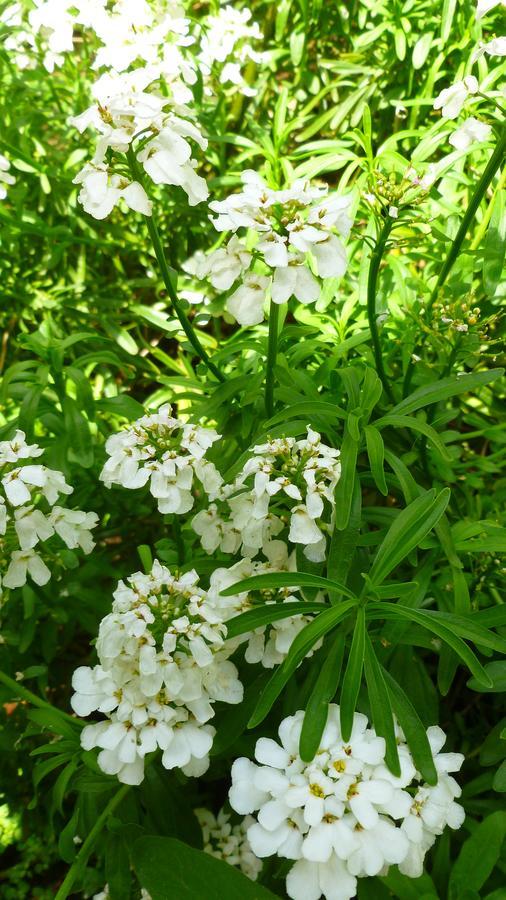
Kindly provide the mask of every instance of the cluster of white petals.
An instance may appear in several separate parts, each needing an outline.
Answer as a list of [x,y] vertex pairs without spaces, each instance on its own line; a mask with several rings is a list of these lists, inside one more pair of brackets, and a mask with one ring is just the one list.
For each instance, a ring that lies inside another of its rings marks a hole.
[[223,486],[217,501],[196,515],[192,523],[193,530],[200,536],[202,545],[206,552],[212,553],[219,547],[224,553],[240,553],[244,556],[253,558],[271,538],[286,530],[288,543],[303,545],[305,556],[313,562],[324,560],[328,532],[331,527],[335,502],[334,490],[340,476],[339,450],[322,443],[320,435],[308,426],[306,439],[297,440],[292,437],[274,439],[253,448],[253,454],[246,462],[234,482]]
[[[60,495],[69,495],[74,491],[61,472],[31,461],[43,455],[43,449],[35,445],[27,445],[24,431],[17,431],[12,440],[0,442],[0,596],[3,587],[12,589],[24,586],[29,576],[37,585],[44,585],[50,580],[52,572],[46,563],[53,559],[55,550],[63,546],[72,550],[79,548],[88,555],[94,547],[91,531],[97,524],[98,518],[95,513],[59,506]],[[52,541],[52,549],[43,545]]]
[[[303,304],[314,303],[320,296],[322,279],[342,276],[347,268],[346,250],[336,232],[346,239],[351,229],[350,197],[328,196],[328,187],[318,188],[303,180],[298,180],[285,190],[273,190],[255,171],[247,170],[242,173],[243,190],[222,200],[210,202],[210,209],[219,215],[211,221],[219,232],[234,232],[227,243],[198,261],[196,273],[199,278],[208,278],[215,289],[225,292],[235,288],[227,298],[226,309],[242,325],[256,325],[264,319],[264,303],[269,294],[274,303],[281,304],[294,297]],[[240,230],[249,234],[241,237],[236,233]]]
[[98,762],[103,771],[128,784],[139,784],[143,781],[145,756],[159,748],[162,752],[162,764],[166,769],[181,768],[188,776],[198,776],[207,770],[215,729],[207,723],[214,717],[213,702],[218,701],[235,704],[242,702],[243,690],[236,668],[227,657],[229,652],[224,645],[226,629],[199,586],[197,574],[193,571],[176,576],[156,560],[150,574],[136,573],[120,583],[114,594],[113,610],[101,622],[96,646],[99,662],[94,668],[80,667],[74,673],[72,707],[79,716],[87,716],[96,711],[103,713],[106,719],[85,727],[80,735],[84,749],[100,748]]
[[[155,184],[176,185],[184,188],[191,206],[201,202],[208,197],[207,183],[195,172],[196,163],[192,156],[192,140],[204,150],[208,143],[192,120],[192,111],[177,97],[178,93],[157,66],[148,65],[129,72],[107,72],[98,79],[92,90],[97,101],[81,114],[69,120],[81,133],[90,126],[99,134],[94,158],[87,163],[74,179],[74,183],[83,184],[78,197],[85,210],[98,219],[105,218],[122,197],[129,207],[146,215],[151,215],[151,205],[144,187],[126,166],[124,156],[129,151],[133,152],[139,172],[141,166],[145,173]],[[113,154],[120,154],[119,161]]]
[[262,861],[252,852],[247,836],[247,830],[254,822],[253,817],[246,817],[236,824],[230,822],[231,816],[222,809],[216,817],[209,809],[199,808],[194,811],[202,829],[203,843],[203,850],[212,856],[240,869],[243,873],[252,880],[256,880],[262,868]]
[[131,489],[141,488],[148,484],[150,492],[157,502],[158,510],[163,514],[188,512],[193,506],[195,485],[197,480],[201,491],[214,499],[222,486],[222,479],[214,464],[205,459],[205,453],[220,436],[214,429],[200,427],[173,417],[171,406],[165,403],[156,413],[141,417],[122,431],[111,435],[106,443],[107,460],[99,477],[109,488],[114,484]]
[[253,48],[252,44],[262,40],[262,33],[257,23],[251,21],[252,14],[248,8],[238,9],[231,4],[224,4],[215,14],[207,16],[204,22],[198,57],[199,68],[207,81],[213,73],[218,77],[221,85],[232,85],[237,88],[246,96],[253,96],[256,92],[244,79],[243,68],[249,61],[260,65],[266,56]]
[[[290,555],[284,541],[272,540],[262,548],[267,561],[253,561],[246,557],[229,568],[218,568],[211,574],[208,601],[225,622],[232,618],[261,604],[302,602],[303,598],[298,588],[287,587],[244,592],[231,596],[221,596],[221,592],[238,581],[254,576],[276,573],[297,571],[296,555],[293,551]],[[245,661],[252,664],[260,663],[264,668],[272,668],[282,662],[299,632],[311,621],[311,616],[301,614],[287,617],[256,629],[230,642],[236,646],[246,641]],[[307,656],[310,656],[322,644],[318,641]]]
[[417,771],[401,731],[397,734],[401,776],[393,776],[385,764],[385,743],[368,724],[365,715],[356,713],[349,741],[343,741],[340,729],[339,708],[331,703],[328,718],[317,754],[311,763],[304,762],[299,755],[299,742],[304,714],[300,711],[282,721],[278,731],[280,743],[268,738],[259,738],[255,751],[256,764],[245,758],[236,760],[232,768],[232,783],[229,798],[232,809],[243,815],[256,814],[256,821],[247,828],[247,835],[253,852],[261,859],[274,855],[294,861],[286,880],[287,895],[294,900],[348,900],[356,895],[357,878],[384,874],[390,865],[398,865],[401,872],[411,877],[421,876],[425,852],[447,826],[456,829],[462,825],[465,811],[454,801],[461,793],[459,785],[449,773],[459,770],[463,761],[462,754],[440,753],[447,737],[438,726],[429,727],[427,733],[438,775],[436,786],[425,784]]
[[10,166],[10,162],[4,155],[0,154],[0,200],[4,200],[7,195],[7,187],[15,183],[15,177],[9,172]]

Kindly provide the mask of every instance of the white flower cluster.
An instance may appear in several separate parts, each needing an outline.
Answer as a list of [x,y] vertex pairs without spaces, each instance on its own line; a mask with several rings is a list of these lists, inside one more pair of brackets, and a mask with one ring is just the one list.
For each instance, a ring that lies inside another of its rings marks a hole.
[[402,734],[398,731],[398,747],[401,766],[401,777],[392,776],[385,763],[385,743],[368,724],[366,716],[355,714],[351,738],[345,742],[341,736],[338,706],[330,705],[328,719],[316,758],[308,765],[300,757],[298,748],[304,713],[300,711],[284,720],[279,728],[280,743],[264,737],[257,741],[255,755],[258,765],[245,758],[236,760],[232,768],[232,784],[229,796],[231,807],[243,816],[257,812],[257,821],[248,828],[247,835],[253,852],[261,859],[273,855],[296,861],[287,876],[286,889],[291,900],[348,900],[356,895],[358,877],[374,876],[386,871],[390,865],[398,865],[401,872],[411,877],[421,876],[425,853],[445,827],[460,828],[464,819],[464,809],[454,801],[461,793],[459,785],[449,773],[460,769],[464,758],[461,754],[440,753],[446,738],[440,727],[432,726],[427,732],[439,781],[434,787],[422,783]]
[[260,64],[264,59],[264,55],[253,48],[250,43],[262,40],[262,33],[257,23],[251,22],[251,11],[246,7],[238,10],[231,4],[225,4],[215,14],[207,16],[204,23],[198,58],[199,66],[204,76],[209,79],[215,67],[221,85],[231,84],[246,96],[254,96],[255,90],[246,83],[241,70],[249,61]]
[[[239,280],[239,284],[228,297],[226,305],[228,311],[242,326],[259,324],[264,319],[264,304],[269,291],[273,303],[286,303],[292,296],[304,304],[315,302],[321,294],[321,279],[342,276],[347,268],[346,251],[336,231],[346,238],[351,230],[350,197],[327,197],[328,187],[318,188],[298,179],[286,190],[272,190],[256,172],[247,170],[242,173],[243,190],[220,201],[213,201],[209,207],[219,215],[212,222],[218,231],[232,231],[233,235],[226,244],[198,261],[196,273],[199,278],[208,278],[215,289],[228,292]],[[242,228],[256,236],[254,245],[235,234]]]
[[262,868],[262,863],[251,849],[247,836],[247,830],[254,822],[253,817],[246,817],[237,824],[230,823],[230,816],[222,808],[216,817],[210,810],[199,808],[194,811],[202,829],[203,839],[203,850],[212,856],[240,869],[244,874],[252,880],[256,880]]
[[[208,197],[207,183],[195,172],[196,162],[192,158],[192,147],[189,140],[195,141],[203,150],[207,147],[207,141],[193,122],[191,110],[178,99],[177,95],[156,66],[147,66],[125,73],[106,73],[96,83],[93,90],[97,102],[80,115],[69,120],[81,132],[91,126],[99,133],[99,139],[93,160],[87,163],[73,180],[82,186],[78,197],[86,211],[98,219],[106,218],[122,198],[129,208],[147,215],[151,214],[151,204],[144,188],[120,160],[116,168],[111,164],[110,151],[125,155],[131,148],[137,161],[155,184],[178,185],[186,191],[190,204],[195,205]],[[155,88],[157,84],[163,84],[164,90]]]
[[[483,96],[483,89],[474,75],[468,75],[442,91],[435,100],[433,105],[436,110],[441,110],[443,119],[453,120],[457,119],[468,102],[470,98],[478,99]],[[482,143],[488,140],[492,133],[492,125],[471,115],[450,135],[449,142],[456,150],[466,151],[476,143]],[[499,36],[486,43],[480,43],[472,58],[471,62],[475,62],[485,54],[492,56],[506,56],[506,36]],[[478,21],[486,14],[499,5],[506,7],[506,0],[478,0],[476,11]]]
[[206,452],[220,436],[214,429],[200,427],[173,417],[171,406],[165,403],[157,412],[138,419],[124,430],[109,437],[106,443],[106,451],[109,457],[102,470],[100,477],[107,487],[117,484],[130,489],[140,488],[149,483],[149,491],[157,501],[158,509],[162,514],[188,512],[194,505],[194,480],[198,481],[203,491],[213,499],[222,486],[222,479],[214,464],[204,458]]
[[[220,593],[236,582],[253,576],[284,572],[297,571],[296,556],[295,551],[290,554],[284,541],[272,540],[263,547],[263,553],[269,562],[255,561],[245,558],[229,568],[218,568],[211,574],[208,601],[225,622],[236,615],[249,610],[259,603],[268,604],[275,602],[291,603],[304,600],[298,588],[263,589],[256,592],[243,592],[237,595],[224,597]],[[252,664],[260,663],[264,668],[272,668],[282,662],[299,632],[312,620],[310,615],[294,615],[258,628],[228,643],[237,646],[246,641],[245,661]],[[310,652],[309,657],[321,644],[320,640]]]
[[24,14],[25,8],[21,2],[15,2],[6,7],[0,15],[0,21],[10,29],[4,45],[19,69],[35,68],[37,64],[39,47],[43,55],[43,64],[46,70],[51,73],[64,62],[65,54],[72,52],[74,48],[73,39],[75,26],[91,27],[104,10],[106,0],[35,0],[25,20]]
[[218,547],[224,552],[233,553],[241,552],[242,556],[254,557],[271,538],[288,528],[287,538],[290,543],[303,545],[305,557],[316,562],[325,559],[326,534],[331,526],[334,506],[334,489],[340,477],[339,451],[322,443],[320,435],[308,426],[306,439],[297,440],[292,437],[274,439],[253,448],[253,454],[233,483],[223,486],[218,502],[199,512],[192,521],[193,530],[200,536],[202,545],[206,552],[213,553]]
[[97,760],[103,771],[128,784],[139,784],[143,781],[145,756],[159,748],[162,752],[162,764],[168,770],[179,766],[188,776],[197,776],[206,771],[215,730],[208,722],[214,715],[213,702],[218,701],[235,704],[242,701],[243,689],[236,670],[224,646],[225,627],[210,605],[194,571],[176,577],[156,560],[150,574],[136,573],[120,583],[114,594],[113,611],[102,620],[96,647],[100,663],[93,668],[80,666],[74,673],[72,707],[79,716],[87,716],[96,710],[107,716],[104,721],[86,726],[80,735],[84,749],[102,748]]
[[[39,464],[33,464],[32,460],[41,456],[44,451],[39,446],[27,444],[24,432],[18,430],[12,440],[0,442],[0,596],[2,587],[13,589],[23,586],[29,577],[38,585],[45,585],[51,579],[51,571],[43,557],[49,561],[56,557],[62,542],[69,549],[80,549],[88,555],[94,547],[91,531],[97,524],[98,518],[95,513],[67,508],[57,504],[60,495],[70,495],[74,489],[67,484],[62,473]],[[53,549],[39,547],[54,537],[60,540]]]
[[10,162],[4,155],[0,154],[0,200],[6,199],[7,193],[7,185],[12,185],[16,182],[14,176],[9,172],[10,166]]

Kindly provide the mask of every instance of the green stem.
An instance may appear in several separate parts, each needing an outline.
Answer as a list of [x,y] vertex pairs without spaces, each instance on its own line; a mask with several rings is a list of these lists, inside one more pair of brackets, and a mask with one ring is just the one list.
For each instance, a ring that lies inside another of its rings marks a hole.
[[63,882],[55,896],[55,900],[66,900],[71,891],[76,880],[84,868],[98,838],[106,823],[108,818],[124,798],[130,789],[130,785],[123,785],[112,798],[111,798],[93,826],[87,837],[83,843]]
[[[222,383],[226,380],[221,372],[209,357],[185,313],[173,283],[171,275],[154,215],[146,217],[147,226],[157,261],[159,265],[165,287],[175,313],[191,345],[212,374]],[[142,173],[131,147],[128,152],[128,157],[131,173],[135,180],[143,184]]]
[[84,727],[82,723],[77,719],[56,707],[48,701],[41,698],[0,670],[0,683],[4,684],[12,693],[13,698],[21,698],[32,705],[42,709],[49,709],[74,725],[78,727]]
[[269,317],[268,345],[266,367],[265,394],[265,405],[266,413],[268,418],[272,417],[274,410],[274,368],[276,363],[278,339],[279,323],[280,306],[271,300],[270,306]]
[[385,391],[389,399],[394,403],[394,397],[384,367],[377,323],[376,306],[376,298],[380,266],[386,248],[386,244],[395,220],[387,214],[371,257],[368,276],[367,295],[367,312],[373,347],[376,370]]
[[[485,169],[475,188],[468,207],[442,267],[426,307],[428,311],[427,324],[430,324],[432,308],[459,255],[466,236],[483,199],[497,171],[500,167],[504,159],[506,151],[506,126],[504,126],[502,133]],[[410,389],[415,363],[411,357],[406,370],[403,388],[403,397],[407,395]],[[427,338],[426,332],[412,352],[416,355],[424,344]]]

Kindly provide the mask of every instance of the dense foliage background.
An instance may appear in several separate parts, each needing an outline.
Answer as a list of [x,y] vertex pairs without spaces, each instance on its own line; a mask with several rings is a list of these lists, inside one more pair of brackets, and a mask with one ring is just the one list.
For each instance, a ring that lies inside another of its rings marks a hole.
[[[222,474],[236,473],[252,447],[269,437],[304,436],[308,423],[342,456],[336,499],[337,523],[325,563],[312,563],[297,553],[297,570],[333,578],[360,595],[378,547],[401,513],[432,488],[446,499],[432,521],[434,495],[419,517],[403,520],[389,577],[402,587],[391,595],[411,610],[456,614],[442,633],[423,620],[372,615],[367,624],[375,656],[402,687],[425,727],[437,723],[448,734],[447,749],[466,755],[459,779],[467,819],[460,831],[446,831],[427,855],[422,878],[413,881],[395,870],[359,881],[359,898],[505,899],[506,749],[503,693],[506,684],[504,595],[505,503],[504,360],[504,265],[506,222],[504,148],[504,55],[472,57],[478,44],[504,32],[504,3],[477,20],[475,0],[309,0],[251,1],[248,7],[259,34],[238,41],[227,59],[239,61],[244,84],[223,78],[223,59],[199,68],[199,49],[221,4],[183,2],[195,42],[198,76],[191,86],[195,115],[210,145],[195,155],[214,201],[241,190],[241,172],[253,168],[274,190],[306,177],[352,198],[354,222],[347,244],[348,270],[344,276],[327,278],[317,304],[290,303],[281,316],[272,401],[264,403],[268,322],[241,329],[225,307],[223,292],[195,276],[189,260],[220,245],[206,202],[190,206],[182,187],[150,185],[160,237],[182,306],[225,381],[220,384],[198,358],[177,320],[143,215],[117,208],[103,221],[82,210],[73,178],[94,151],[95,136],[68,123],[89,105],[93,56],[100,43],[89,26],[75,25],[72,48],[53,64],[46,59],[51,17],[63,15],[55,3],[39,31],[27,24],[35,3],[0,3],[0,148],[15,179],[0,202],[0,441],[10,440],[18,429],[44,450],[43,464],[60,471],[74,488],[71,506],[97,514],[93,553],[65,550],[54,556],[53,578],[42,586],[31,581],[2,595],[0,757],[0,896],[5,900],[58,898],[69,865],[72,896],[94,896],[108,883],[111,900],[138,899],[142,886],[157,898],[284,897],[287,863],[274,857],[265,862],[258,884],[228,880],[225,866],[211,870],[160,841],[175,837],[193,849],[203,847],[195,809],[218,811],[226,804],[232,761],[252,754],[258,737],[275,736],[280,720],[306,705],[335,633],[294,671],[263,723],[246,727],[270,671],[244,663],[242,649],[233,657],[246,691],[240,705],[217,704],[211,766],[201,779],[166,770],[155,755],[140,786],[126,790],[98,767],[96,750],[82,750],[70,702],[73,670],[97,662],[94,641],[117,582],[158,559],[170,568],[196,569],[205,586],[213,570],[236,561],[224,551],[206,555],[187,517],[159,513],[147,490],[109,489],[100,478],[108,437],[161,404],[172,403],[179,416],[216,429],[224,440],[208,454]],[[473,72],[481,84],[472,113],[492,126],[487,139],[463,148],[447,144],[456,124],[432,108],[439,92]],[[354,705],[378,722],[377,676],[360,662],[351,691]],[[343,628],[344,665],[351,652],[353,625]],[[336,681],[328,698],[346,702]],[[305,600],[314,601],[317,588],[306,587]]]

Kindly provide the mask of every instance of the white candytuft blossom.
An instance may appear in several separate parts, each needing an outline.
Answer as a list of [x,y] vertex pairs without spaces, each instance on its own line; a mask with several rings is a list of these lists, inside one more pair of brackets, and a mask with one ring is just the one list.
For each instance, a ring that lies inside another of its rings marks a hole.
[[[217,231],[230,231],[234,234],[227,244],[200,260],[196,273],[201,278],[207,277],[216,289],[227,290],[239,283],[227,300],[227,311],[242,325],[258,324],[264,317],[264,303],[269,292],[274,303],[283,304],[293,297],[303,304],[314,303],[321,294],[321,279],[342,276],[347,268],[346,250],[336,232],[345,238],[349,235],[352,223],[349,215],[351,197],[328,196],[328,187],[318,188],[303,180],[296,180],[288,189],[272,190],[256,172],[249,170],[242,173],[243,190],[220,201],[211,202],[210,209],[218,214],[213,223]],[[257,234],[253,249],[235,234],[240,228]]]
[[237,88],[246,96],[254,96],[256,91],[245,82],[242,72],[244,66],[249,62],[260,64],[264,61],[265,55],[255,50],[251,44],[262,40],[263,35],[257,23],[251,21],[251,12],[248,8],[237,9],[230,3],[221,7],[216,14],[207,16],[205,20],[198,58],[198,63],[204,77],[207,81],[214,75],[219,79],[220,85],[232,85]]
[[254,557],[268,541],[287,528],[287,542],[304,545],[304,556],[313,561],[322,561],[325,556],[327,533],[331,525],[334,506],[334,489],[340,477],[339,451],[322,443],[320,435],[308,426],[306,439],[296,440],[292,437],[275,439],[254,447],[253,454],[233,483],[223,486],[217,502],[197,514],[192,523],[193,530],[200,536],[202,545],[206,552],[212,553],[219,547],[223,552],[234,553],[240,551],[243,556]]
[[[263,552],[269,562],[252,561],[247,557],[229,568],[218,568],[211,574],[208,600],[225,622],[235,616],[252,608],[259,603],[268,604],[275,602],[287,604],[304,600],[298,588],[263,589],[256,592],[245,592],[232,596],[222,597],[220,592],[236,582],[252,576],[297,570],[295,551],[289,555],[287,545],[282,541],[274,540],[263,546]],[[245,658],[248,663],[254,664],[259,663],[266,668],[272,668],[282,662],[299,632],[311,621],[311,615],[293,615],[259,628],[235,640],[237,645],[247,641]],[[312,649],[309,656],[321,645],[321,640]]]
[[156,560],[150,574],[136,573],[120,583],[114,594],[113,611],[102,620],[97,641],[98,666],[80,667],[74,673],[72,707],[79,716],[87,716],[96,711],[103,713],[106,720],[84,727],[81,739],[84,749],[100,747],[98,762],[104,773],[117,775],[123,783],[138,784],[144,779],[144,756],[158,748],[162,751],[162,764],[168,770],[179,766],[186,775],[199,776],[209,767],[208,757],[215,731],[207,722],[214,716],[213,703],[219,701],[235,704],[241,702],[244,692],[235,667],[227,658],[228,652],[224,645],[225,627],[209,603],[194,570],[176,577]]
[[102,470],[100,477],[108,487],[117,484],[130,489],[137,489],[149,484],[150,493],[156,499],[159,511],[163,514],[173,513],[180,514],[188,512],[194,505],[195,481],[212,500],[216,496],[222,484],[222,479],[214,464],[205,459],[205,453],[220,437],[215,430],[194,425],[173,417],[171,406],[165,403],[157,412],[138,419],[124,430],[109,437],[106,443],[106,451],[109,457]]
[[437,786],[422,784],[401,731],[397,734],[401,771],[400,777],[393,776],[385,765],[385,743],[368,724],[366,716],[355,714],[351,738],[345,742],[340,731],[339,708],[331,703],[328,718],[317,754],[312,762],[306,764],[299,755],[299,742],[304,714],[300,711],[282,721],[278,731],[280,743],[268,738],[258,739],[255,752],[256,764],[245,758],[236,760],[232,768],[232,784],[229,796],[231,807],[242,815],[256,814],[257,821],[248,828],[247,834],[253,853],[262,858],[274,855],[295,861],[287,877],[287,894],[293,900],[348,900],[356,895],[357,878],[378,875],[391,865],[398,865],[403,873],[415,878],[421,874],[424,854],[445,827],[460,828],[465,812],[455,801],[462,791],[449,772],[460,770],[463,760],[462,754],[440,753],[446,737],[439,727],[433,726],[427,732],[439,778]]
[[[208,197],[207,183],[195,172],[196,162],[192,157],[192,141],[205,150],[208,143],[192,120],[192,112],[183,100],[188,100],[187,92],[176,91],[176,83],[169,83],[157,65],[147,65],[129,72],[109,72],[101,76],[94,86],[93,91],[96,102],[81,114],[70,118],[69,122],[81,132],[92,126],[98,134],[98,143],[92,162],[85,165],[73,182],[85,184],[86,190],[80,192],[79,199],[86,210],[97,218],[103,218],[108,215],[114,205],[103,208],[104,176],[111,188],[122,188],[124,198],[130,207],[146,215],[151,215],[151,207],[142,185],[133,179],[125,166],[124,156],[129,150],[134,153],[136,163],[155,184],[177,185],[185,189],[191,206],[201,202]],[[125,192],[135,186],[135,201],[131,204]],[[108,151],[121,155],[117,164],[109,159]],[[101,174],[103,178],[90,179],[94,169]]]
[[[98,518],[96,513],[70,509],[56,505],[60,495],[70,495],[74,489],[67,484],[62,473],[31,461],[42,455],[43,450],[36,445],[27,445],[24,432],[18,430],[12,440],[0,442],[0,596],[3,587],[12,589],[24,586],[29,576],[37,585],[44,585],[50,580],[52,573],[47,563],[53,560],[57,549],[63,546],[72,550],[79,548],[87,555],[94,547],[91,530],[97,526]],[[52,548],[46,548],[45,543],[50,541]]]
[[203,850],[214,857],[240,869],[243,873],[252,880],[256,880],[262,868],[262,861],[252,852],[247,836],[247,829],[254,823],[254,819],[248,815],[237,824],[230,823],[231,816],[222,809],[215,817],[210,810],[199,808],[194,811],[202,829],[203,841]]
[[480,121],[474,117],[468,117],[465,121],[449,138],[449,143],[458,150],[467,150],[472,144],[487,141],[492,133],[492,127],[488,124]]
[[10,162],[4,155],[0,154],[0,200],[5,199],[7,195],[7,186],[12,186],[15,182],[15,177],[9,172],[10,166]]
[[469,75],[462,80],[456,82],[448,88],[444,89],[435,100],[433,106],[435,110],[441,109],[443,118],[450,119],[454,119],[458,117],[464,106],[469,96],[477,94],[479,87],[478,80],[473,76]]

